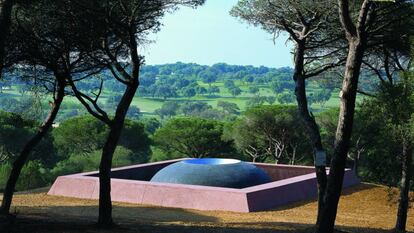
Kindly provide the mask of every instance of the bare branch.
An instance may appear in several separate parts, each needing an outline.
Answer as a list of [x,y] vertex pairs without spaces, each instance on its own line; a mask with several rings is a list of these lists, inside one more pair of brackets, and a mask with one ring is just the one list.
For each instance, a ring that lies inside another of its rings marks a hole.
[[89,113],[95,117],[108,125],[112,125],[112,120],[108,117],[107,113],[100,108],[97,102],[97,99],[93,99],[85,94],[79,91],[73,81],[69,78],[68,82],[71,87],[73,92],[75,96],[87,110]]

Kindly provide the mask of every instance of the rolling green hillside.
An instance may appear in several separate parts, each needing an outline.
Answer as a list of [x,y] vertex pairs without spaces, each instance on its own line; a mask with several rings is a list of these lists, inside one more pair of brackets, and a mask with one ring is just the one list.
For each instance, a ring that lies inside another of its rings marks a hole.
[[[218,110],[217,103],[222,102],[237,104],[237,111],[241,112],[250,107],[258,105],[279,104],[296,104],[294,93],[294,84],[292,80],[292,68],[275,68],[229,65],[220,63],[212,66],[203,66],[195,64],[176,63],[171,64],[152,66],[144,66],[140,73],[141,84],[132,105],[135,111],[146,117],[161,117],[156,111],[168,103],[174,102],[179,106],[190,103],[204,103],[206,107],[213,111]],[[48,109],[48,94],[37,95],[40,99],[33,97],[30,84],[20,81],[18,75],[11,75],[0,82],[0,109],[13,112],[26,113],[33,104],[41,104],[44,112]],[[123,92],[123,86],[114,79],[108,71],[104,71],[100,74],[76,84],[83,92],[92,96],[99,85],[100,79],[104,80],[103,92],[99,100],[100,106],[109,112],[113,112]],[[316,112],[339,106],[339,83],[335,83],[334,78],[317,78],[307,83],[308,97],[312,110]],[[74,97],[67,95],[58,118],[58,122],[86,112],[84,108]],[[362,86],[369,89],[373,85],[362,78]],[[182,114],[178,111],[178,115]],[[33,117],[33,113],[29,114]]]

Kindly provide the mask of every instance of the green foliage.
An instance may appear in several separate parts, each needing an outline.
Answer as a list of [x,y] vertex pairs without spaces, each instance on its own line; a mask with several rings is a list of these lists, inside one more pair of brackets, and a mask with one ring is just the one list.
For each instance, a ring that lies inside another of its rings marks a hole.
[[0,193],[4,188],[6,186],[7,180],[11,171],[12,167],[11,163],[0,163]]
[[[57,149],[59,154],[63,159],[73,154],[87,154],[97,150],[101,150],[108,134],[108,127],[100,121],[91,116],[83,116],[79,117],[73,118],[64,122],[58,127],[53,130],[54,144]],[[150,140],[146,132],[142,123],[129,120],[126,119],[119,143],[122,146],[132,151],[134,155],[134,161],[141,162],[148,161],[150,152]]]
[[[102,153],[99,149],[86,154],[74,154],[70,155],[67,159],[60,161],[51,171],[51,180],[53,180],[58,176],[76,173],[83,172],[98,170]],[[136,163],[136,159],[134,153],[130,150],[122,146],[118,146],[115,151],[113,159],[113,167],[117,167],[129,165]]]
[[229,102],[223,101],[218,101],[217,103],[217,107],[222,108],[222,109],[225,113],[232,114],[238,114],[240,110],[240,109],[237,104]]
[[146,118],[141,121],[144,125],[145,129],[146,132],[150,135],[154,134],[157,129],[161,127],[161,123],[158,119],[154,118]]
[[182,158],[186,156],[183,156],[179,153],[172,153],[166,152],[163,150],[159,148],[155,147],[153,147],[152,150],[151,162],[156,162],[168,160]]
[[118,145],[124,147],[132,152],[130,160],[135,163],[144,163],[149,161],[151,152],[150,149],[151,141],[146,132],[144,124],[134,121],[126,120],[124,124],[124,128],[121,135]]
[[294,90],[294,83],[291,81],[283,81],[277,80],[275,81],[274,81],[270,84],[271,88],[272,91],[276,94],[278,94],[285,91],[290,91]]
[[196,88],[195,89],[197,94],[199,95],[203,95],[207,93],[207,89],[204,87],[200,86],[196,86]]
[[133,120],[138,120],[141,116],[141,112],[139,108],[135,106],[130,106],[127,113],[127,118]]
[[91,116],[82,116],[78,117],[75,117],[61,123],[58,127],[53,130],[54,145],[58,150],[59,155],[62,157],[66,157],[72,154],[82,154],[89,153],[95,150],[102,148],[107,134],[108,130],[104,123],[98,120]]
[[284,104],[290,104],[295,102],[295,98],[296,98],[294,94],[290,91],[285,91],[277,95],[277,99],[279,103]]
[[230,132],[225,133],[226,137],[233,139],[236,147],[240,152],[252,157],[262,161],[269,159],[276,162],[289,163],[295,163],[299,161],[303,163],[307,160],[311,151],[311,147],[305,129],[297,115],[297,111],[296,107],[284,106],[269,106],[265,105],[252,108],[245,112],[244,117],[234,123],[231,129],[227,128]]
[[20,151],[23,146],[30,138],[33,132],[34,122],[25,120],[19,115],[12,113],[2,112],[1,110],[0,115],[0,142],[1,148],[0,153],[0,157],[5,158],[12,158],[16,156]]
[[[317,123],[320,128],[320,132],[323,146],[328,156],[332,155],[334,146],[335,136],[338,121],[339,109],[337,108],[332,108],[325,111],[321,112],[316,115],[316,119]],[[358,126],[358,122],[356,119],[354,126]],[[329,163],[330,159],[330,156],[327,160]]]
[[215,94],[219,94],[220,92],[220,88],[216,86],[210,86],[207,90],[208,94],[211,96]]
[[213,107],[204,102],[198,101],[196,102],[187,102],[181,105],[180,110],[185,116],[195,116],[199,115],[203,112],[212,108]]
[[115,108],[121,100],[122,99],[122,95],[116,94],[117,95],[112,95],[108,98],[107,99],[107,103],[106,103],[109,107],[110,108]]
[[208,157],[221,157],[232,151],[231,143],[222,140],[223,128],[223,123],[213,120],[209,120],[197,118],[176,118],[168,121],[163,127],[156,131],[154,138],[155,145],[165,153],[172,157],[193,157],[197,158]]
[[16,189],[20,191],[24,190],[28,190],[32,189],[46,186],[48,183],[48,172],[42,165],[39,161],[28,161],[22,170],[18,181],[16,185]]
[[[217,80],[213,83],[211,83],[211,89],[198,77],[198,73],[213,66],[203,66],[196,64],[174,63],[175,64],[155,65],[146,65],[142,67],[140,75],[145,76],[149,79],[147,84],[141,83],[137,95],[133,102],[133,106],[139,106],[140,114],[129,114],[128,117],[134,119],[140,119],[154,114],[159,115],[155,110],[160,109],[167,99],[177,102],[179,104],[186,101],[203,101],[215,107],[217,102],[222,100],[238,104],[239,108],[244,111],[248,100],[252,98],[252,94],[248,92],[250,87],[254,89],[258,88],[260,91],[253,95],[268,96],[273,94],[269,84],[276,82],[286,83],[281,85],[287,86],[290,92],[292,92],[292,69],[287,67],[279,68],[256,67],[250,66],[237,66],[222,64],[215,66],[214,71],[217,75]],[[104,90],[101,96],[101,105],[112,115],[114,110],[114,106],[107,105],[108,99],[112,99],[125,89],[124,85],[114,80],[109,70],[103,70],[100,76],[104,81]],[[20,105],[20,95],[16,90],[16,86],[21,85],[25,85],[9,79],[6,82],[11,87],[3,90],[4,94],[0,94],[0,108],[6,109],[13,108]],[[61,122],[69,118],[87,113],[74,97],[67,96],[62,106],[62,110],[58,116],[57,122]],[[325,74],[323,78],[316,78],[308,81],[308,88],[309,93],[316,93],[322,89],[331,89],[338,86],[338,83],[330,84],[326,84],[327,81],[336,80],[331,77],[335,74]],[[86,92],[94,92],[100,84],[99,79],[89,79],[86,81],[77,83],[80,89]],[[361,84],[361,89],[366,90],[370,90],[377,85],[376,79],[366,73],[361,76],[368,80]],[[339,98],[331,98],[324,107],[319,106],[313,106],[316,111],[321,108],[337,106]],[[196,96],[189,97],[184,95],[184,89],[193,88],[196,92]],[[232,95],[229,90],[237,86],[243,91],[239,94],[231,99]],[[42,100],[42,111],[46,112],[48,110],[46,98]],[[253,82],[245,82],[247,78],[255,77]],[[18,112],[25,113],[27,109],[20,107]],[[5,78],[10,77],[10,74],[5,74]],[[166,74],[160,74],[165,69]],[[164,96],[163,91],[169,92]],[[27,114],[33,116],[31,112]],[[169,117],[165,115],[162,117]]]
[[402,74],[399,82],[394,84],[384,83],[379,89],[375,98],[365,100],[361,106],[361,110],[359,111],[357,116],[360,121],[361,126],[358,132],[361,138],[361,143],[364,149],[364,153],[361,159],[361,167],[362,165],[361,175],[366,179],[371,181],[384,183],[390,185],[397,185],[399,181],[401,167],[401,158],[403,145],[413,146],[413,130],[414,94],[414,85],[413,78],[406,74]]
[[238,87],[234,87],[228,90],[230,91],[230,92],[233,97],[235,97],[241,94],[242,92],[242,90]]
[[234,88],[235,86],[235,84],[233,80],[225,80],[224,85],[225,88],[230,89]]
[[[30,139],[33,135],[35,131],[40,124],[32,120],[28,120],[17,114],[0,111],[0,161],[6,161],[13,162],[15,157],[20,153],[24,146]],[[42,162],[45,166],[49,167],[54,165],[58,158],[54,157],[55,152],[52,143],[52,139],[48,133],[38,146],[34,150],[30,158],[37,159]]]
[[164,99],[176,97],[177,95],[177,93],[175,89],[168,85],[164,84],[162,85],[156,86],[156,87],[154,95],[158,97],[160,97]]
[[274,96],[267,96],[266,101],[267,102],[271,105],[275,103],[276,99],[276,97]]
[[168,102],[165,102],[160,109],[155,110],[155,114],[159,115],[162,118],[169,117],[177,115],[177,112],[179,108],[179,106],[177,102],[173,102],[172,101]]
[[263,96],[254,96],[253,98],[249,99],[246,103],[247,106],[249,107],[253,107],[262,105],[267,101],[267,97]]
[[248,92],[252,94],[256,94],[259,93],[260,89],[256,86],[250,86],[248,90]]
[[216,81],[217,77],[216,73],[211,70],[213,69],[207,69],[199,73],[199,77],[203,80],[203,82],[210,84]]
[[311,93],[308,97],[308,101],[310,104],[315,103],[319,103],[323,108],[325,104],[330,98],[331,98],[333,90],[329,89],[322,89],[317,91],[313,93]]
[[188,98],[194,97],[197,94],[195,89],[191,87],[186,87],[188,88],[183,89],[183,96],[187,97]]

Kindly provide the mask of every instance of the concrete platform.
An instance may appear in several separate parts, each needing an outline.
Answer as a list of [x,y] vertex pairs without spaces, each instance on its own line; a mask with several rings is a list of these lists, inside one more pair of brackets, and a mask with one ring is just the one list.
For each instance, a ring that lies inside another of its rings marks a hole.
[[[311,199],[317,197],[316,175],[313,167],[253,163],[268,173],[272,179],[272,182],[240,189],[178,184],[148,182],[156,172],[168,165],[181,160],[179,159],[153,163],[135,165],[112,169],[111,190],[111,196],[113,201],[169,207],[205,210],[216,210],[240,212],[246,212],[261,211],[285,205],[293,202]],[[49,191],[48,195],[62,196],[89,199],[99,199],[99,185],[98,172],[89,172],[58,177]],[[352,170],[346,169],[343,189],[360,183]]]

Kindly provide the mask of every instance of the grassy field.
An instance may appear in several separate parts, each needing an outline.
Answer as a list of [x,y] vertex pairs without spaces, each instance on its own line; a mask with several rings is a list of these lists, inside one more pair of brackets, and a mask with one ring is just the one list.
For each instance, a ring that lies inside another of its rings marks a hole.
[[[254,94],[248,93],[249,85],[245,83],[241,82],[235,82],[235,84],[243,90],[242,94],[236,97],[232,96],[228,90],[224,87],[224,83],[220,82],[216,82],[211,85],[220,87],[220,94],[215,96],[201,95],[190,98],[170,98],[166,100],[159,98],[137,97],[133,100],[133,105],[139,107],[141,111],[148,114],[152,114],[156,109],[160,108],[165,101],[201,101],[205,102],[214,107],[216,107],[218,101],[225,101],[235,103],[239,106],[240,110],[243,111],[247,108],[246,102],[250,99],[254,97]],[[329,101],[326,102],[323,107],[319,104],[314,104],[311,106],[314,111],[319,111],[330,108],[335,107],[339,107],[339,91],[334,91]],[[261,96],[274,96],[274,94],[267,85],[259,85],[260,92],[258,94]],[[308,89],[308,94],[317,91],[311,85]],[[207,88],[210,85],[200,82],[199,81],[199,85]],[[274,104],[278,104],[277,100]]]
[[[120,203],[115,203],[114,210],[114,219],[119,224],[115,229],[97,230],[93,225],[97,217],[97,201],[49,196],[43,191],[38,193],[19,194],[15,196],[13,209],[17,214],[15,225],[10,232],[21,233],[29,232],[34,233],[75,233],[120,232],[124,233],[135,232],[145,233],[149,232],[162,233],[180,232],[187,233],[223,232],[238,233],[271,233],[293,232],[304,233],[311,233],[315,219],[317,203],[313,201],[298,203],[282,208],[262,212],[250,213],[240,213],[213,211],[203,211],[183,209],[166,208]],[[396,194],[390,199],[390,190],[386,187],[367,184],[363,184],[345,191],[340,201],[337,220],[338,232],[363,233],[381,233],[390,232],[394,225],[396,213]],[[414,232],[414,211],[410,211],[407,227],[410,232]],[[391,192],[397,192],[394,188]]]

